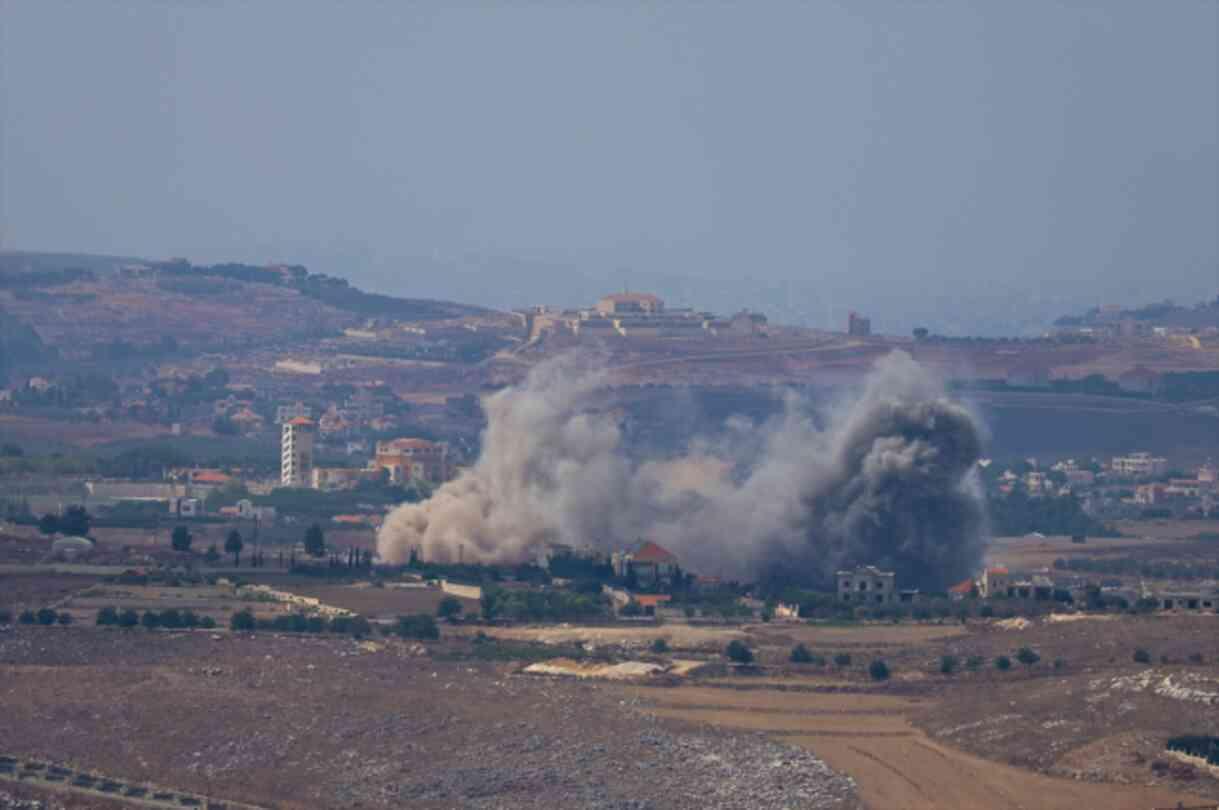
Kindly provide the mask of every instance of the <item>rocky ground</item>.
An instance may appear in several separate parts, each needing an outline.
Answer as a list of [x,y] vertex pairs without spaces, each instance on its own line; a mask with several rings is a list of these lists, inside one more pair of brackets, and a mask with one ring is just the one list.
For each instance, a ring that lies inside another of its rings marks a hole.
[[85,628],[14,627],[0,632],[0,701],[6,716],[0,727],[0,752],[63,762],[129,780],[142,779],[208,795],[280,808],[410,807],[565,808],[857,808],[852,780],[834,773],[815,756],[754,733],[717,730],[646,716],[621,685],[519,675],[517,662],[467,659],[468,641],[426,646],[393,640],[357,642],[350,639]]

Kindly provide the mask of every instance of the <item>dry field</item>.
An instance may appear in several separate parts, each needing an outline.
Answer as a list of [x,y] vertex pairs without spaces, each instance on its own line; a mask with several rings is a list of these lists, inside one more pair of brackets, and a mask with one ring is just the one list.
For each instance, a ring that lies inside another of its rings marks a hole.
[[1187,521],[1162,520],[1158,521],[1120,521],[1117,526],[1124,536],[1115,538],[1089,537],[1084,545],[1072,543],[1070,536],[1028,536],[995,538],[988,549],[987,560],[989,564],[1007,566],[1017,570],[1035,570],[1051,567],[1056,558],[1104,556],[1132,556],[1142,558],[1169,558],[1216,557],[1219,553],[1219,542],[1196,539],[1199,534],[1219,534],[1219,521],[1209,520]]
[[[403,614],[424,613],[434,614],[440,602],[447,594],[435,588],[374,588],[363,582],[352,585],[334,585],[302,584],[298,582],[281,586],[294,594],[316,598],[327,604],[360,613],[371,619],[392,617]],[[480,609],[479,601],[459,598],[465,611],[476,614]]]

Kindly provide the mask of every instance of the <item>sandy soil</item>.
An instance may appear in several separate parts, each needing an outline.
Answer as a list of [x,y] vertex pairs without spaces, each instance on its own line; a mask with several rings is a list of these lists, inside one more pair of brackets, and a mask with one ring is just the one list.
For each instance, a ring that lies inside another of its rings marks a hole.
[[[434,614],[441,600],[448,595],[438,589],[426,588],[377,588],[355,585],[314,585],[294,583],[280,587],[295,594],[317,598],[324,603],[363,614],[370,618],[392,617],[403,614],[422,613]],[[481,609],[477,600],[461,599],[465,612],[476,613]]]

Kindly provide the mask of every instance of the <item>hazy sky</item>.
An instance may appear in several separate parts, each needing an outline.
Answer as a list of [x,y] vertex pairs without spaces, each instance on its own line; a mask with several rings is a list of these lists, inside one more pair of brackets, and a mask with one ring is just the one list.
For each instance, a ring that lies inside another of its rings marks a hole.
[[1219,290],[1219,2],[1208,0],[1069,1],[628,3],[274,2],[0,0],[0,181],[4,248],[82,251],[190,259],[298,262],[398,293],[472,296],[500,306],[573,293],[565,279],[593,277],[592,285],[708,278],[742,303],[778,305],[784,280],[884,312],[899,311],[913,296],[932,318],[979,296],[1030,308],[1062,301],[1214,296]]

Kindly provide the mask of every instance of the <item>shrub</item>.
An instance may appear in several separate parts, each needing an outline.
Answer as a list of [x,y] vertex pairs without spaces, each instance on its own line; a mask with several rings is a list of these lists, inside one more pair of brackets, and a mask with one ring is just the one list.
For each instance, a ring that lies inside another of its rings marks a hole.
[[184,609],[181,613],[181,626],[185,628],[193,628],[198,626],[199,620],[196,614],[191,609]]
[[65,611],[58,613],[56,620],[60,626],[67,626],[72,624],[74,620],[71,614]]
[[686,606],[684,609],[684,614],[687,619],[694,618],[696,617],[697,613],[696,609],[691,606]]
[[957,657],[952,655],[943,655],[940,660],[940,671],[942,674],[949,675],[953,674],[957,669],[959,663]]
[[1002,671],[1006,671],[1010,669],[1012,664],[1011,659],[1004,655],[1000,655],[995,660],[995,665],[998,670]]
[[1188,659],[1190,663],[1197,664],[1203,664],[1205,659],[1203,655],[1199,652],[1195,652],[1190,655]]
[[1016,657],[1018,661],[1027,667],[1030,668],[1040,660],[1040,655],[1031,648],[1026,646],[1019,649]]
[[131,609],[126,609],[119,614],[117,622],[118,626],[125,628],[132,628],[137,626],[140,622],[140,618],[138,613]]
[[882,659],[875,659],[870,663],[868,671],[873,680],[880,681],[886,681],[890,676],[890,671],[886,662]]
[[453,596],[446,596],[439,603],[437,609],[437,616],[451,622],[455,620],[459,617],[463,610],[463,606],[459,599]]
[[395,631],[400,637],[424,640],[436,640],[440,636],[438,626],[433,616],[426,614],[417,614],[413,615],[399,616]]
[[1133,661],[1142,664],[1149,664],[1151,661],[1151,655],[1146,649],[1139,648],[1134,651],[1133,656]]
[[19,616],[19,624],[31,625],[37,623],[37,618],[34,612],[28,609],[21,612]]
[[807,663],[811,663],[813,659],[812,653],[804,644],[800,643],[793,647],[790,654],[790,658],[791,662],[800,664]]
[[984,663],[984,659],[982,656],[974,655],[966,659],[965,667],[970,671],[976,672],[981,669]]
[[251,611],[246,608],[233,614],[230,619],[230,629],[234,631],[253,631],[256,627],[256,623],[253,615]]
[[752,652],[741,640],[733,640],[727,646],[725,650],[725,654],[728,659],[739,664],[748,664],[752,662],[754,657]]
[[97,612],[96,623],[99,626],[112,626],[118,624],[118,611],[113,607],[104,607]]
[[182,624],[180,612],[175,609],[170,608],[163,611],[160,615],[160,622],[161,626],[171,629],[179,628]]
[[669,646],[666,640],[662,638],[656,638],[651,645],[651,651],[657,654],[661,654],[669,652]]
[[322,616],[309,616],[306,620],[306,631],[310,633],[320,634],[326,631],[327,627],[326,621]]
[[0,610],[0,626],[3,626],[11,624],[13,619],[12,613],[8,610]]
[[1066,663],[1065,659],[1059,657],[1054,659],[1053,664],[1053,669],[1056,671],[1061,671],[1066,668]]
[[38,610],[36,615],[37,623],[44,626],[48,626],[54,624],[57,618],[57,612],[49,608],[42,608]]
[[841,668],[847,667],[851,665],[852,661],[851,655],[847,653],[839,653],[834,656],[833,660],[836,665]]
[[199,619],[199,627],[206,629],[214,629],[216,626],[216,622],[214,618],[210,616],[204,616]]
[[153,630],[160,626],[161,622],[161,617],[157,612],[149,610],[150,611],[145,611],[140,620],[142,625],[149,630]]
[[994,608],[990,605],[983,605],[979,611],[979,616],[983,618],[992,618],[994,615]]
[[372,627],[368,619],[363,616],[356,616],[351,618],[348,632],[354,637],[361,638],[372,634]]

